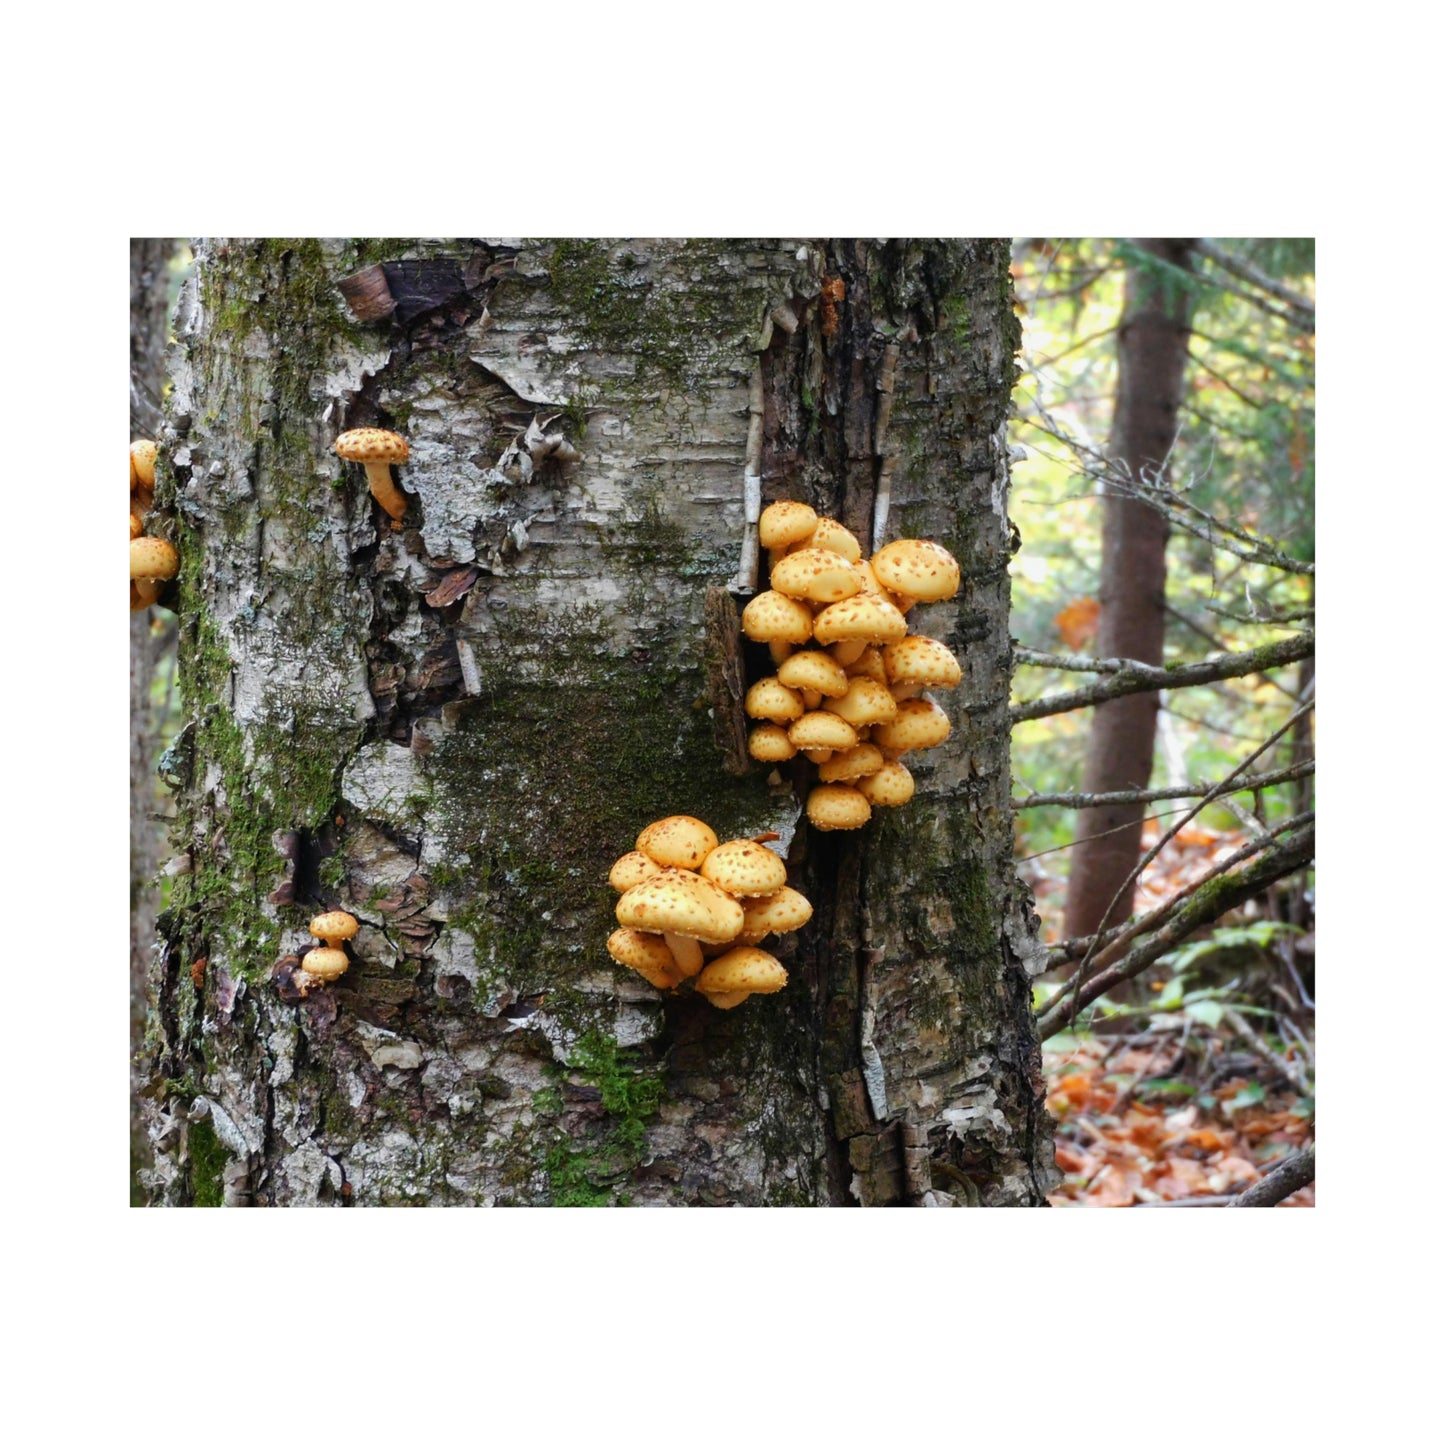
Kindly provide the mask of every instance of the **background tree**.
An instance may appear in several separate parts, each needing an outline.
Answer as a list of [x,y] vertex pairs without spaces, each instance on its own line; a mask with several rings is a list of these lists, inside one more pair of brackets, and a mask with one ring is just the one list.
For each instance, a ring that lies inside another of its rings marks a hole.
[[[147,1096],[157,1163],[146,1180],[158,1203],[1040,1203],[1054,1178],[1028,980],[1042,962],[1010,860],[1007,454],[1002,441],[1017,335],[1002,242],[206,242],[182,300],[159,492],[183,560],[170,600],[180,616],[184,728],[162,764],[177,801],[178,874],[152,979]],[[924,621],[965,660],[949,744],[921,758],[916,800],[858,834],[810,835],[789,780],[723,769],[738,698],[729,686],[726,582],[738,571],[749,395],[761,386],[765,498],[796,496],[841,519],[867,544],[881,477],[892,471],[889,534],[935,536],[962,560],[964,590]],[[663,998],[611,965],[601,945],[613,922],[606,870],[648,821],[675,811],[704,816],[724,837],[776,827],[817,915],[788,957],[789,989],[722,1014],[693,997]],[[287,1004],[266,979],[274,960],[303,943],[310,913],[340,904],[363,920],[353,967],[340,984]],[[345,426],[392,425],[410,441],[408,525],[395,532],[330,444]],[[891,426],[882,436],[879,380],[896,354]]]

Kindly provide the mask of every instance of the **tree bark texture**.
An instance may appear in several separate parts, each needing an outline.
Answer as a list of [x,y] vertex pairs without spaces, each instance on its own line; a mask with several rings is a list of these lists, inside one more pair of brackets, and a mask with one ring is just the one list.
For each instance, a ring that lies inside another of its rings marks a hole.
[[[1045,961],[1011,863],[1007,710],[1009,679],[1005,418],[1017,335],[1003,242],[475,241],[204,241],[180,308],[161,486],[183,562],[176,586],[186,727],[161,767],[177,794],[183,864],[154,971],[149,1089],[153,1196],[160,1204],[1041,1204],[1055,1179],[1029,982]],[[792,778],[723,767],[739,685],[728,652],[758,675],[766,658],[738,648],[727,585],[739,568],[750,380],[762,368],[764,499],[803,498],[867,536],[877,474],[878,381],[888,345],[900,348],[887,445],[896,450],[889,535],[934,536],[962,560],[964,588],[920,620],[963,657],[963,686],[941,699],[955,726],[945,746],[918,757],[918,796],[855,834],[809,835]],[[606,873],[647,823],[674,812],[701,816],[724,838],[777,829],[816,918],[777,949],[791,976],[785,991],[722,1013],[692,994],[662,996],[604,952],[616,901]],[[348,974],[295,1004],[267,976],[274,961],[307,945],[307,918],[329,906],[361,919]],[[330,447],[340,429],[372,423],[406,435],[411,460],[396,472],[412,503],[397,531]],[[364,272],[366,297],[363,323],[348,310],[337,283]],[[580,460],[525,443],[531,424],[577,448]]]
[[[146,971],[155,936],[158,896],[156,878],[163,841],[163,826],[155,820],[156,788],[154,769],[159,723],[151,703],[151,687],[165,642],[153,630],[150,610],[130,614],[130,1050],[133,1061],[144,1040]],[[131,238],[130,249],[130,439],[154,437],[160,425],[168,314],[168,267],[177,245],[172,238]],[[149,1160],[136,1092],[140,1082],[132,1065],[131,1144],[132,1203],[144,1201],[135,1191],[135,1175]]]
[[[1134,478],[1163,476],[1175,441],[1188,350],[1192,293],[1178,273],[1189,269],[1193,240],[1145,239],[1134,244],[1156,261],[1130,263],[1118,336],[1118,387],[1108,451]],[[1145,504],[1112,493],[1104,498],[1098,656],[1128,658],[1158,667],[1163,662],[1168,522]],[[1110,912],[1110,904],[1138,862],[1145,805],[1129,803],[1090,810],[1079,817],[1066,906],[1065,931],[1070,938],[1091,934],[1131,916],[1133,889]],[[1146,789],[1152,772],[1159,693],[1150,691],[1097,706],[1091,726],[1082,792],[1093,793]]]

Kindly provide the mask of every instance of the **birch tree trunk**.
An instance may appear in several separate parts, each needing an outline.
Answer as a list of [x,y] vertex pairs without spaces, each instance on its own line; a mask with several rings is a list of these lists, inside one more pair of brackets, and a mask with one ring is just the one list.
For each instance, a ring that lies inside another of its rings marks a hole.
[[[177,794],[184,857],[153,975],[148,1097],[155,1202],[167,1204],[1041,1204],[1055,1177],[1029,983],[1043,960],[1011,861],[1006,417],[1017,339],[1002,242],[204,242],[181,303],[159,497],[183,560],[176,586],[186,727],[160,767]],[[933,536],[961,559],[959,598],[912,614],[962,656],[963,686],[941,697],[955,728],[945,746],[918,756],[918,796],[854,834],[809,834],[790,780],[727,771],[738,680],[727,669],[735,606],[723,590],[739,569],[750,381],[759,367],[764,401],[764,497],[805,499],[871,541],[880,376],[888,346],[898,355],[887,447],[895,453],[887,536]],[[675,812],[704,817],[723,838],[777,828],[816,918],[783,949],[788,989],[722,1013],[694,995],[662,996],[605,954],[616,899],[606,872],[646,823]],[[268,981],[273,962],[305,945],[310,915],[339,905],[362,920],[349,973],[295,1004]],[[410,512],[396,531],[331,445],[340,429],[371,423],[407,436]],[[359,272],[370,296],[375,322],[355,319],[337,285]],[[582,454],[531,455],[521,441],[532,422]]]

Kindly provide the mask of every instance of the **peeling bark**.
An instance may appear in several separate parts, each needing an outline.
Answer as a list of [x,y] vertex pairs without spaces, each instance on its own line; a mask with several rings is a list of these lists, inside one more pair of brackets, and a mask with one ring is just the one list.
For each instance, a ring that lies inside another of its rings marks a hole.
[[[180,310],[159,495],[184,561],[175,587],[187,728],[162,767],[178,793],[178,846],[186,855],[154,970],[149,1089],[154,1199],[163,1204],[1041,1204],[1054,1175],[1028,981],[1044,962],[1012,864],[1008,799],[1007,464],[1002,438],[1016,343],[1005,246],[997,242],[206,242]],[[880,367],[895,348],[890,429],[891,535],[936,536],[962,560],[964,589],[919,619],[965,660],[948,745],[919,758],[916,800],[857,835],[808,835],[792,783],[727,770],[728,720],[711,716],[764,657],[710,647],[708,589],[728,586],[740,553],[750,377],[763,369],[763,498],[798,497],[845,521],[867,545],[881,465],[875,430]],[[785,992],[721,1013],[693,995],[667,997],[610,963],[602,943],[614,924],[607,870],[647,822],[675,811],[703,816],[723,838],[777,829],[817,915],[778,949],[792,977]],[[361,919],[350,972],[290,1004],[267,979],[273,961],[304,948],[310,914],[336,906]],[[413,503],[398,533],[329,446],[340,429],[375,423],[404,433],[412,456],[396,475]],[[379,266],[398,305],[378,320],[357,321],[337,285]]]

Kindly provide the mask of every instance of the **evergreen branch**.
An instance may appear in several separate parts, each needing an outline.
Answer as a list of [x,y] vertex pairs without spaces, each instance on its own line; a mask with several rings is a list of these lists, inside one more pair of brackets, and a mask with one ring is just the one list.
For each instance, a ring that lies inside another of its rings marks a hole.
[[1314,300],[1284,285],[1241,258],[1232,254],[1210,239],[1200,238],[1196,246],[1198,253],[1234,276],[1281,302],[1300,314],[1300,324],[1314,332],[1315,304]]
[[[1125,804],[1200,797],[1211,791],[1211,785],[1190,784],[1144,791],[1119,791],[1103,793],[1047,794],[1032,793],[1022,798],[1011,799],[1011,806],[1014,811],[1043,806],[1085,809]],[[1310,775],[1316,770],[1312,760],[1266,773],[1244,775],[1226,789],[1227,793],[1249,792]]]

